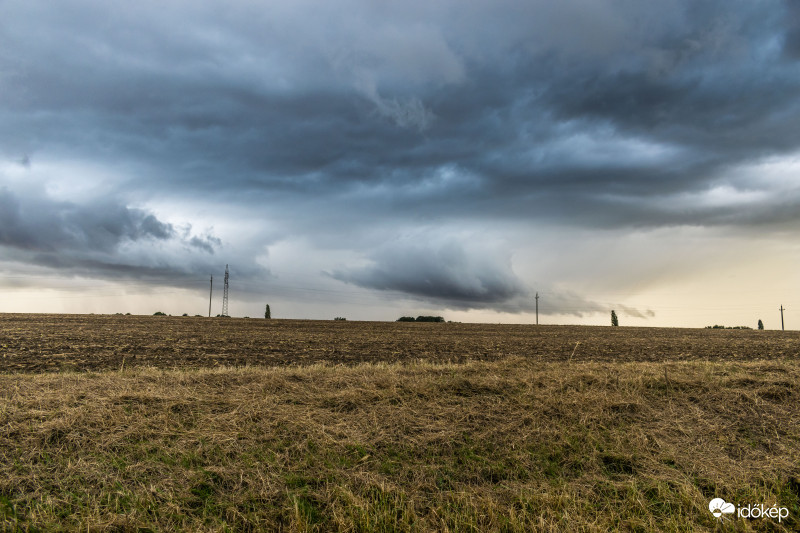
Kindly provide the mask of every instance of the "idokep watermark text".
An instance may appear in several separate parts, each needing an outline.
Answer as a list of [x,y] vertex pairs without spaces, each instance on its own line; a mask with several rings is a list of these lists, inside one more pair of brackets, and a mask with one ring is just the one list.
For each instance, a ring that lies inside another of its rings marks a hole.
[[709,511],[717,518],[721,520],[727,517],[731,517],[753,519],[759,519],[768,518],[777,519],[779,523],[790,515],[788,508],[775,505],[771,506],[766,506],[763,504],[735,505],[726,501],[721,498],[714,498],[709,503]]

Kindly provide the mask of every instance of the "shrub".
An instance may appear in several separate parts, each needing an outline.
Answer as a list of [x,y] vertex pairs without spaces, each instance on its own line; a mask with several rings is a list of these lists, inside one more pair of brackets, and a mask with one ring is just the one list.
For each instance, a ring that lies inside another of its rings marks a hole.
[[162,311],[158,311],[154,313],[153,316],[167,316],[166,313],[160,312]]
[[344,317],[336,317],[335,316],[334,321],[345,321],[348,320]]

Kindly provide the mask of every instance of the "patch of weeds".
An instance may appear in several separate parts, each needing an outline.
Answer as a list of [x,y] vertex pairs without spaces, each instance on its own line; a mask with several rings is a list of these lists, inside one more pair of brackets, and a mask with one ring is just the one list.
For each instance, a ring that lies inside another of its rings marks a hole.
[[453,381],[442,386],[442,392],[448,392],[456,396],[465,397],[470,397],[482,395],[502,395],[508,392],[504,388],[497,386],[494,387],[476,383],[466,378],[461,378]]
[[352,455],[357,459],[360,459],[365,456],[371,454],[364,446],[357,444],[347,444],[346,447],[347,452]]
[[35,465],[49,465],[53,463],[53,459],[47,450],[41,449],[35,454],[31,457],[31,463]]
[[603,468],[608,474],[615,475],[631,475],[635,473],[636,469],[636,465],[632,459],[623,456],[608,454],[602,454],[599,459]]
[[222,483],[222,479],[217,473],[201,470],[202,474],[202,478],[192,486],[189,492],[194,498],[188,501],[187,504],[190,508],[197,509],[203,509],[208,512],[213,512],[214,507],[214,499]]
[[384,475],[393,476],[397,474],[402,471],[405,466],[401,461],[390,459],[384,459],[380,464],[378,469],[379,473]]
[[366,531],[395,531],[412,530],[416,520],[414,510],[403,493],[388,491],[378,487],[369,487],[363,495],[367,503],[365,508],[355,508],[354,524],[357,530]]
[[16,521],[21,518],[18,513],[16,504],[8,497],[4,495],[0,495],[0,518],[2,518],[4,522],[11,521]]
[[718,486],[716,482],[712,480],[705,477],[699,476],[695,476],[693,479],[693,484],[699,489],[702,494],[706,496],[713,497],[717,495],[718,490]]
[[116,455],[109,457],[109,461],[113,468],[119,471],[123,471],[127,468],[128,464],[124,457]]
[[180,462],[181,466],[187,469],[195,468],[202,465],[202,459],[198,454],[193,451],[189,451],[181,457]]
[[486,514],[484,513],[473,504],[456,498],[449,498],[444,504],[440,512],[441,521],[452,531],[480,533],[488,529],[483,522],[486,518]]
[[303,489],[307,487],[313,487],[317,485],[316,481],[310,478],[294,473],[288,473],[285,477],[285,483],[288,489]]
[[175,466],[179,461],[173,456],[163,451],[159,450],[154,450],[154,452],[149,456],[151,460],[162,463],[167,466]]
[[[782,521],[783,526],[790,531],[800,531],[800,479],[795,475],[791,475],[786,478],[765,482],[763,489],[757,492],[763,493],[760,498],[755,494],[750,496],[751,501],[758,502],[762,501],[774,503],[781,507],[786,507],[789,511],[789,516]],[[774,493],[774,500],[768,496]]]
[[203,504],[214,495],[215,489],[213,485],[207,482],[201,482],[191,488],[190,493],[197,497]]
[[351,468],[367,457],[374,455],[362,445],[354,444],[346,444],[343,454],[336,450],[325,450],[325,460],[326,466],[346,469]]
[[552,482],[558,482],[563,479],[574,478],[580,475],[584,471],[583,454],[574,453],[569,445],[562,446],[556,443],[541,443],[540,445],[529,450],[529,454],[535,467],[539,470]]
[[[105,493],[105,507],[115,513],[120,514],[128,513],[135,507],[131,493],[120,482],[115,482],[110,490]],[[80,507],[82,502],[87,497],[84,495],[71,495],[76,507]]]
[[434,479],[434,483],[439,491],[452,491],[456,489],[455,476],[453,470],[447,467],[444,467],[437,470]]
[[671,468],[676,468],[677,470],[678,466],[676,462],[673,458],[663,458],[662,460],[661,458],[661,463]]
[[467,443],[455,449],[454,454],[456,464],[460,465],[466,469],[473,468],[478,468],[482,467],[488,463],[487,459],[477,453],[473,445]]
[[800,474],[794,474],[796,475],[789,476],[784,486],[786,490],[792,494],[796,500],[800,500]]
[[514,457],[498,457],[487,466],[482,472],[484,479],[496,483],[512,480],[517,481],[526,481],[530,479],[531,475],[527,466]]
[[647,486],[640,490],[647,508],[648,512],[654,516],[668,517],[677,515],[683,512],[681,503],[674,500],[676,493],[672,488],[663,483],[656,482]]
[[325,516],[320,504],[316,499],[307,494],[291,494],[290,497],[294,511],[295,518],[300,526],[306,529],[311,529],[323,523]]

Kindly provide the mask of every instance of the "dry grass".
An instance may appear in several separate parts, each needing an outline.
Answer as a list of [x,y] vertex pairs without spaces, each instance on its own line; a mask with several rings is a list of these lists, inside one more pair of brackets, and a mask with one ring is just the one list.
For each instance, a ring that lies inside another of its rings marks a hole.
[[[141,368],[94,373],[0,374],[0,516],[5,529],[107,531],[610,531],[792,531],[800,528],[800,385],[800,364],[794,356],[761,361],[712,362],[702,361],[608,363],[579,361],[569,363],[514,357],[460,364],[420,362],[278,368],[251,367],[189,370]],[[737,520],[722,525],[708,512],[708,501],[715,496],[734,502],[775,503],[791,508],[789,520]]]

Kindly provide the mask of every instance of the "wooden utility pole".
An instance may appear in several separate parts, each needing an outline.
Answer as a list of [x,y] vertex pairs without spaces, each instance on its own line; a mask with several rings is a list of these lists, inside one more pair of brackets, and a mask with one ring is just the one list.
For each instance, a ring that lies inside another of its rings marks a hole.
[[211,307],[213,288],[213,274],[210,278],[210,286],[209,305],[209,311],[208,315],[210,318],[211,312]]
[[539,298],[538,291],[535,296],[536,306],[536,325],[539,325],[538,312],[538,300]]
[[784,324],[783,311],[786,309],[781,306],[780,309],[781,315],[781,319],[782,331],[784,331]]

